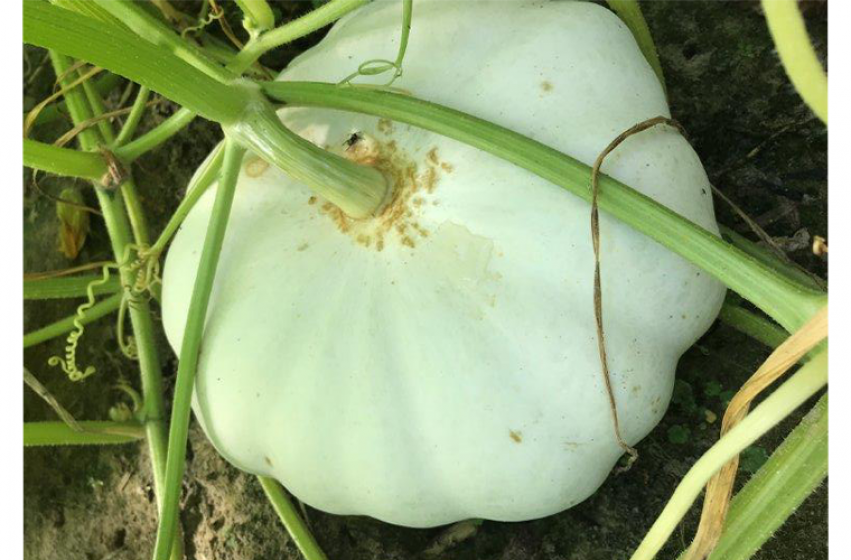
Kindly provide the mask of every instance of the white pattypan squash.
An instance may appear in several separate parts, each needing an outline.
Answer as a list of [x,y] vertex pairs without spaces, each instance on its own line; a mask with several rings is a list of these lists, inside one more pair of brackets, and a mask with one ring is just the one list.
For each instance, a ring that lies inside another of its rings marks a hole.
[[[291,108],[279,112],[286,126],[317,145],[382,169],[395,183],[392,199],[379,217],[355,222],[276,169],[249,154],[240,177],[204,333],[193,407],[208,437],[226,458],[246,471],[276,478],[301,501],[326,512],[367,515],[400,525],[424,528],[473,517],[517,522],[563,511],[595,492],[620,456],[598,355],[593,308],[593,267],[589,204],[526,171],[461,143],[406,125],[341,111]],[[661,87],[625,25],[614,14],[597,5],[570,1],[416,1],[404,73],[393,87],[506,126],[590,164],[613,138],[639,121],[669,113]],[[714,321],[725,291],[718,282],[648,238],[604,215],[601,222],[604,318],[612,381],[623,438],[634,445],[657,424],[668,406],[678,359]],[[661,127],[630,138],[608,158],[602,170],[710,230],[717,232],[707,177],[696,154],[678,133]],[[375,2],[338,22],[322,42],[293,61],[280,80],[339,81],[368,59],[395,59],[400,34],[401,2]],[[193,283],[214,197],[212,188],[186,219],[169,252],[164,274],[163,313],[168,340],[179,351]],[[383,83],[385,76],[357,78],[358,83]]]

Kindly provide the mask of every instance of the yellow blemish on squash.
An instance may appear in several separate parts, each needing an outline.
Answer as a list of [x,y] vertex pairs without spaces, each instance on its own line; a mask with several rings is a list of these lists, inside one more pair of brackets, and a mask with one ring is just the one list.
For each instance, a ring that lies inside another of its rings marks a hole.
[[433,146],[427,153],[426,158],[428,162],[433,165],[439,165],[439,161],[437,153],[437,148]]
[[428,231],[423,228],[417,223],[412,223],[411,226],[421,237],[428,237],[429,233]]
[[522,434],[520,431],[510,430],[509,433],[509,437],[516,443],[522,443]]
[[[436,147],[429,148],[422,161],[418,162],[399,149],[395,140],[381,141],[365,133],[359,132],[346,142],[341,142],[340,155],[356,163],[371,166],[381,171],[387,179],[390,187],[387,200],[378,215],[362,220],[355,220],[345,214],[331,202],[321,200],[318,208],[319,214],[331,220],[339,231],[350,236],[354,242],[365,248],[381,252],[391,239],[408,248],[417,248],[416,238],[428,238],[429,232],[420,220],[426,209],[426,199],[435,192],[441,177],[451,165],[440,160]],[[392,130],[388,126],[379,124],[379,130]],[[309,205],[316,204],[316,196],[308,200]]]
[[393,123],[390,119],[382,118],[378,120],[376,128],[380,132],[387,135],[391,134],[393,131]]
[[252,178],[256,178],[260,176],[269,168],[269,164],[264,160],[258,157],[253,157],[246,162],[245,167],[245,174]]

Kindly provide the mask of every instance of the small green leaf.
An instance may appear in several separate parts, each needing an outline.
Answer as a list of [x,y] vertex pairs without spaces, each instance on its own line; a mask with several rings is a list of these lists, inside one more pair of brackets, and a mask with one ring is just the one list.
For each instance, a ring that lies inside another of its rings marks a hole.
[[678,379],[675,383],[672,399],[672,402],[680,406],[685,411],[691,413],[698,411],[692,387],[688,382]]
[[706,383],[704,387],[704,392],[705,396],[710,397],[714,397],[719,396],[722,391],[723,387],[718,381],[713,380]]

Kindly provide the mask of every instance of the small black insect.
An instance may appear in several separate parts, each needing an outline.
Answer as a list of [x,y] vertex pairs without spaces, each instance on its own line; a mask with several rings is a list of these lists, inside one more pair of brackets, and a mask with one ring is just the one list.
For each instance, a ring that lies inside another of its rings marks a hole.
[[353,132],[349,137],[344,143],[347,150],[351,148],[364,138],[363,137],[360,132]]

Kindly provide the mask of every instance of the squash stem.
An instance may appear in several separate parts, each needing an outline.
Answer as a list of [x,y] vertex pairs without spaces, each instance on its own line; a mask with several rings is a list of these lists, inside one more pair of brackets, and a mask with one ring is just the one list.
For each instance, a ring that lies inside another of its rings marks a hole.
[[[165,413],[161,370],[156,345],[153,321],[148,302],[139,301],[128,307],[137,348],[144,402],[143,416],[151,458],[158,509],[162,509],[166,443],[164,419]],[[122,262],[128,246],[133,243],[131,228],[123,203],[122,188],[111,191],[94,185],[112,247],[115,261]],[[97,103],[98,98],[89,91],[89,99],[77,87],[66,92],[65,99],[72,118],[76,124],[92,117],[96,108],[91,105],[90,101]],[[98,129],[91,128],[81,131],[78,137],[83,151],[93,151],[106,142]],[[66,74],[72,63],[67,57],[50,50],[50,56],[57,76]],[[121,273],[122,286],[131,286],[135,280],[135,274],[125,268]],[[175,535],[174,560],[182,558],[182,540]],[[113,298],[120,298],[124,294],[116,294]],[[77,14],[69,11],[66,17]]]
[[182,108],[154,128],[135,139],[115,148],[114,154],[127,165],[143,155],[159,146],[185,128],[195,118],[197,114],[186,108]]
[[59,147],[29,139],[23,139],[23,161],[25,166],[63,176],[74,177],[95,181],[99,181],[108,171],[107,163],[100,154],[83,152],[72,149]]
[[304,523],[281,485],[271,478],[258,476],[258,480],[277,515],[306,560],[327,560],[327,558]]
[[[40,329],[31,332],[24,335],[23,342],[23,347],[27,348],[63,335],[72,331],[75,327],[74,322],[78,318],[76,314],[55,322]],[[118,310],[120,306],[123,295],[122,293],[117,293],[97,303],[85,311],[80,319],[81,324],[87,325]]]
[[90,275],[59,277],[51,277],[35,279],[24,279],[24,300],[63,299],[67,298],[88,297],[90,286],[92,295],[113,294],[121,290],[120,280],[112,275],[107,281],[102,282],[102,274]]
[[202,50],[176,33],[172,29],[134,2],[126,0],[92,0],[97,5],[120,21],[140,37],[155,45],[167,50],[212,78],[222,83],[227,83],[237,76],[220,65]]
[[366,4],[372,0],[331,0],[331,1],[301,17],[275,29],[264,33],[255,39],[250,40],[243,50],[228,64],[227,69],[235,73],[240,74],[246,70],[266,52],[297,39],[332,23],[344,15]]
[[[705,270],[768,314],[790,332],[794,332],[827,303],[826,294],[787,277],[664,206],[610,177],[600,174],[599,208],[644,234]],[[462,112],[405,95],[359,87],[339,87],[331,84],[300,82],[268,82],[261,86],[270,97],[294,106],[322,107],[364,113],[399,121],[438,133],[473,146],[517,165],[563,188],[587,201],[591,199],[590,179],[591,168],[578,160],[513,131]]]
[[371,167],[357,164],[320,148],[289,130],[282,124],[272,105],[260,96],[259,102],[247,106],[242,119],[224,129],[229,136],[261,157],[285,171],[293,178],[306,184],[323,197],[337,206],[346,214],[356,219],[371,217],[383,202],[387,189],[387,181],[379,171]]
[[187,193],[155,243],[150,250],[154,258],[161,254],[183,221],[204,193],[215,180],[219,174],[222,165],[224,153],[224,141],[215,148],[211,157],[203,164],[203,168],[199,170],[190,182],[187,188]]
[[165,560],[169,557],[176,534],[181,484],[184,475],[191,400],[202,337],[211,293],[245,148],[228,138],[225,145],[221,175],[191,297],[185,330],[179,353],[179,361],[169,433],[162,508],[154,551],[154,560]]
[[725,301],[719,314],[719,319],[733,328],[771,348],[775,348],[789,337],[789,333],[769,319],[752,312],[731,302],[729,297]]
[[246,29],[250,31],[264,31],[274,27],[274,15],[266,0],[235,0],[244,14],[247,21]]

